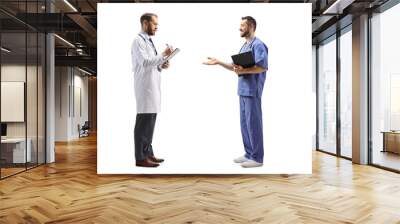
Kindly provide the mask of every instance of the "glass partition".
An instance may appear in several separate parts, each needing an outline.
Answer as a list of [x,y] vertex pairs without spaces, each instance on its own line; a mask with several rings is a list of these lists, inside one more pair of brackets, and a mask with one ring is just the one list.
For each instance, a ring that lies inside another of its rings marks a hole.
[[1,48],[0,65],[0,79],[1,83],[0,88],[1,92],[0,103],[1,134],[0,155],[0,177],[1,179],[39,165],[45,163],[45,69],[45,60],[46,58],[45,47],[46,42],[45,35],[31,26],[22,22],[14,17],[23,16],[25,12],[32,13],[43,13],[45,9],[44,6],[45,1],[1,1],[0,6],[4,9],[13,11],[12,15],[0,11],[0,44]]
[[26,36],[25,32],[13,33],[3,33],[1,35],[1,79],[1,104],[0,108],[1,112],[1,119],[2,133],[0,151],[1,149],[1,175],[4,177],[26,170],[26,162],[31,162],[31,150],[27,151],[26,132],[27,125],[26,124],[26,73],[27,75],[26,56]]
[[373,164],[391,169],[400,171],[400,64],[398,60],[400,57],[400,34],[398,31],[398,21],[400,21],[400,4],[399,4],[382,13],[374,15],[371,19],[372,58],[371,89],[371,116],[372,126],[371,124],[372,150],[371,159]]
[[340,134],[341,144],[340,151],[342,156],[350,158],[352,157],[352,38],[351,25],[340,37],[340,123]]
[[336,154],[336,37],[334,36],[324,43],[321,43],[318,48],[318,119],[318,149],[327,152]]
[[38,131],[37,136],[37,149],[38,147],[37,153],[38,153],[37,157],[37,161],[39,165],[44,164],[46,160],[45,145],[45,99],[46,99],[45,95],[46,91],[45,90],[46,86],[45,81],[46,81],[45,76],[46,55],[45,48],[46,43],[45,34],[39,32],[38,37],[38,61],[37,68],[38,72],[37,79],[37,95],[38,93],[37,99],[38,103],[37,108],[37,127]]
[[37,82],[38,78],[38,47],[37,49],[38,41],[38,36],[36,32],[28,32],[27,35],[27,100],[27,108],[26,106],[27,114],[27,150],[31,152],[30,155],[30,159],[27,164],[28,168],[32,167],[37,165],[37,159],[38,155],[37,150],[37,140],[38,124],[37,126],[38,118],[37,120],[38,114],[38,100],[37,102],[38,94]]

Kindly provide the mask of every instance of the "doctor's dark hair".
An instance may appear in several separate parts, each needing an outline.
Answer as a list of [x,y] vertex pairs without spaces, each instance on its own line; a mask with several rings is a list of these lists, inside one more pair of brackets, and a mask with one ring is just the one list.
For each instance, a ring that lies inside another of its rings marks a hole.
[[256,29],[256,21],[253,17],[249,16],[244,16],[246,17],[242,17],[242,20],[246,20],[246,22],[249,26],[251,24],[254,28],[254,32]]
[[156,17],[157,17],[157,15],[153,13],[144,13],[140,18],[140,22],[142,26],[144,22],[145,21],[151,22],[149,21],[151,21],[153,16]]

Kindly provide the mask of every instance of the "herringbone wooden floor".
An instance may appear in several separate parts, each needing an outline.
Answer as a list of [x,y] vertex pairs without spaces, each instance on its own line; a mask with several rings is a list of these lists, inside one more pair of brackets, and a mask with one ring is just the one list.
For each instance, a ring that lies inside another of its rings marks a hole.
[[101,176],[96,175],[96,137],[90,137],[66,144],[57,144],[56,151],[57,163],[40,167],[7,179],[0,181],[0,223],[212,223],[374,223],[400,223],[400,175],[368,166],[351,165],[351,162],[318,152],[313,152],[313,175],[266,175],[182,176],[139,176],[135,175]]

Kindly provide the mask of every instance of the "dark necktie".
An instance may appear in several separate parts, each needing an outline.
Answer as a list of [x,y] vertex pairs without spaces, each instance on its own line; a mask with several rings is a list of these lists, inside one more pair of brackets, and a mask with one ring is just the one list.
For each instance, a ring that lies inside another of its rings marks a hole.
[[156,56],[158,54],[154,44],[151,38],[149,38],[149,40],[151,43],[154,50]]

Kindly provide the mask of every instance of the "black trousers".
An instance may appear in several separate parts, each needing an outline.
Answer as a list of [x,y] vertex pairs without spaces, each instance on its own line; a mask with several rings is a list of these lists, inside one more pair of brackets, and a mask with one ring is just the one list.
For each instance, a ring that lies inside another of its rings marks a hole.
[[136,161],[145,160],[146,158],[150,156],[154,156],[152,145],[153,134],[156,121],[156,113],[146,113],[142,114],[137,114],[136,117],[136,121],[134,131],[135,151],[135,155]]

